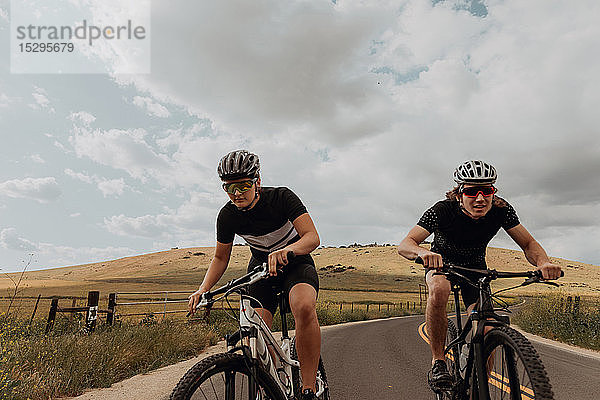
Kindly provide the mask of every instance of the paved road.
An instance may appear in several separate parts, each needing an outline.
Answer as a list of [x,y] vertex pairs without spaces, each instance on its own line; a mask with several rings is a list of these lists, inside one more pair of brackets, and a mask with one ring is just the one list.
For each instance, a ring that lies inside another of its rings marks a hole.
[[[418,326],[423,323],[423,316],[401,318],[375,321],[330,328],[323,332],[323,355],[333,400],[356,399],[368,399],[372,400],[399,399],[434,399],[426,384],[426,372],[430,364],[429,347],[417,332]],[[587,356],[555,345],[533,341],[534,345],[541,356],[552,383],[556,400],[596,400],[600,398],[600,356],[594,354]]]

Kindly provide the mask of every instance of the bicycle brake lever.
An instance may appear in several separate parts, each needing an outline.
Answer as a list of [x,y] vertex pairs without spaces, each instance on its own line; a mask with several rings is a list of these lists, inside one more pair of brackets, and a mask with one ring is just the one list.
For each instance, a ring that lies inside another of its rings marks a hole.
[[557,287],[561,286],[560,285],[554,282],[543,280],[538,277],[539,276],[534,276],[529,278],[523,282],[522,286],[526,286],[531,284],[534,283],[538,283],[545,284]]
[[533,276],[525,280],[522,284],[522,286],[526,286],[531,284],[541,282],[538,276]]
[[539,283],[541,283],[557,287],[561,286],[560,285],[554,282],[546,281],[539,281]]

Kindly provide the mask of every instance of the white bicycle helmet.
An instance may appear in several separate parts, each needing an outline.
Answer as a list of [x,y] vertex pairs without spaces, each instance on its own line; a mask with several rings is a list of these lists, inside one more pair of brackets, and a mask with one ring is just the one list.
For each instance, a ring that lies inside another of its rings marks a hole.
[[456,183],[460,185],[469,184],[479,185],[494,184],[497,178],[497,173],[495,168],[491,165],[480,160],[469,160],[458,166],[454,172],[454,179]]
[[237,150],[229,153],[222,157],[218,165],[217,170],[219,176],[221,180],[233,180],[243,178],[258,178],[260,169],[260,165],[258,156],[245,150]]

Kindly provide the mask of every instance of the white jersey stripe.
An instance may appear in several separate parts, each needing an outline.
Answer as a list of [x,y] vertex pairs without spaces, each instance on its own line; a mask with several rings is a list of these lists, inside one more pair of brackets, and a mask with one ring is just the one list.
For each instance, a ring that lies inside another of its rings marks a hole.
[[258,250],[268,252],[285,247],[291,238],[295,238],[298,234],[293,225],[289,220],[282,227],[270,233],[261,236],[245,235],[241,235],[248,244]]

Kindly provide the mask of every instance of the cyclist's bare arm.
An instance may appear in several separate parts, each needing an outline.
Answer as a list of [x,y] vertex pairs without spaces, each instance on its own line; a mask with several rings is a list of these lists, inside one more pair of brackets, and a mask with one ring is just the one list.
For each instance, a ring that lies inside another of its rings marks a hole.
[[222,276],[227,267],[232,251],[233,243],[224,244],[217,241],[214,256],[199,289],[190,296],[188,306],[189,312],[193,314],[195,312],[197,304],[199,303],[201,294],[210,290]]
[[547,254],[540,244],[536,241],[523,225],[518,225],[506,231],[511,237],[522,249],[528,261],[542,272],[543,279],[556,279],[560,277],[561,267],[551,262]]
[[308,254],[319,246],[320,242],[320,239],[313,221],[308,213],[304,213],[291,222],[301,238],[296,242],[291,244],[282,249],[276,251],[269,254],[268,262],[270,275],[276,275],[277,265],[287,265],[288,262],[287,255],[290,250],[296,255],[303,255]]
[[423,260],[424,266],[432,268],[441,268],[443,265],[443,261],[441,255],[428,250],[418,245],[431,235],[431,233],[422,227],[417,225],[410,230],[405,238],[400,243],[397,250],[400,255],[410,260],[413,260],[420,256]]

